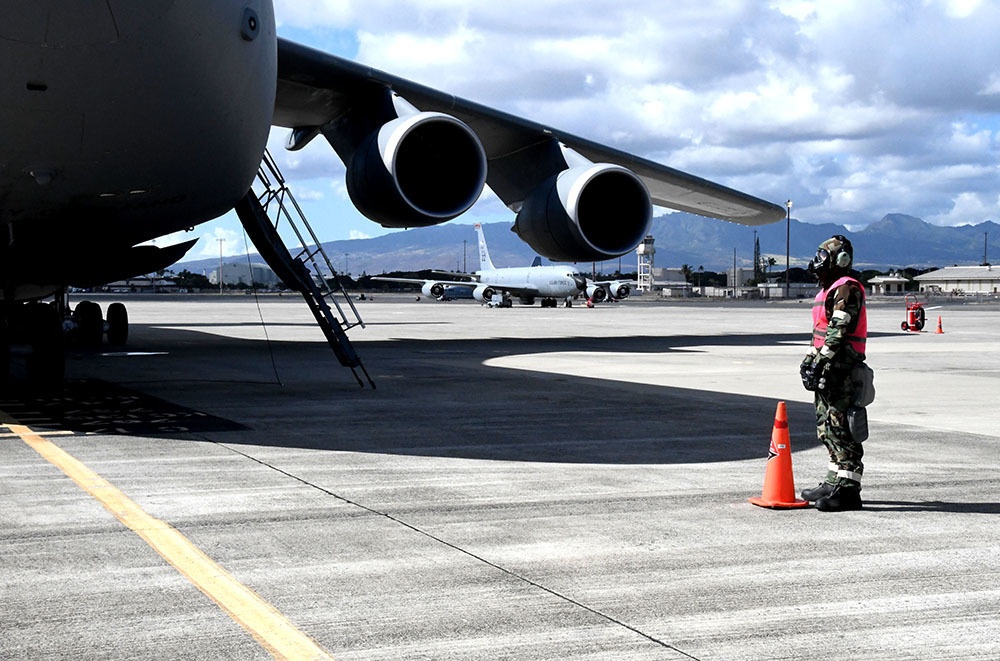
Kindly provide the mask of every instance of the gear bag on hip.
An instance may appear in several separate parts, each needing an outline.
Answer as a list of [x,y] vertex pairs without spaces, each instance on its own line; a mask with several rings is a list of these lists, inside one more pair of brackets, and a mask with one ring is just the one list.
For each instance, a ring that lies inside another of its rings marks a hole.
[[875,399],[874,372],[866,363],[862,362],[856,365],[851,369],[850,376],[852,387],[853,398],[851,404],[854,407],[864,408],[872,403]]
[[850,406],[847,411],[848,426],[853,437],[858,443],[863,443],[869,437],[868,423],[866,406],[872,403],[875,397],[875,391],[873,379],[874,375],[873,371],[866,363],[862,362],[853,367],[850,374],[852,385],[853,398]]

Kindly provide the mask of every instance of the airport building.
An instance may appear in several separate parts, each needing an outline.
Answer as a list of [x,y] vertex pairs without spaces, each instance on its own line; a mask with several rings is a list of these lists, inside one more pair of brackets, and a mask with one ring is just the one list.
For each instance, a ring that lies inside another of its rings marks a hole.
[[[270,267],[263,264],[231,263],[221,264],[222,274],[222,284],[227,285],[233,285],[244,284],[248,285],[259,284],[267,286],[279,284],[279,280],[274,272]],[[208,279],[214,285],[219,285],[219,268],[209,272]]]
[[994,295],[1000,293],[1000,269],[994,271],[991,265],[983,266],[955,266],[943,268],[920,275],[913,279],[919,283],[921,292],[929,293],[980,294],[987,294]]
[[680,269],[674,269],[655,267],[652,270],[652,289],[659,291],[661,296],[666,297],[690,297],[695,289],[691,284],[687,282],[683,273]]
[[872,277],[868,282],[870,289],[870,293],[878,295],[904,295],[906,286],[909,281],[906,277],[890,271],[889,275]]

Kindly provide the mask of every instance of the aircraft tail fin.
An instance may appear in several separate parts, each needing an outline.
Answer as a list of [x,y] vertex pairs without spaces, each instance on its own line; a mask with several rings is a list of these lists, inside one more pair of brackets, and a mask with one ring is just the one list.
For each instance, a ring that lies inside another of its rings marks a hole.
[[542,265],[542,259],[541,257],[536,255],[533,260],[530,266],[533,267],[537,267]]
[[474,225],[478,235],[479,246],[480,264],[480,270],[494,270],[495,268],[490,258],[486,242],[481,224],[477,223]]

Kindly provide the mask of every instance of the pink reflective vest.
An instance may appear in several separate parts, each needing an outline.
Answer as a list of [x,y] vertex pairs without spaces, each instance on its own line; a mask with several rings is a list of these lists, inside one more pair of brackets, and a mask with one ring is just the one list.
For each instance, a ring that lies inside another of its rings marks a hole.
[[[863,303],[865,294],[863,285],[857,280],[846,275],[833,283],[829,288],[822,290],[816,295],[812,311],[813,315],[813,347],[822,348],[825,343],[829,320],[826,309],[826,302],[829,292],[833,291],[845,283],[852,282],[856,284],[861,291]],[[866,306],[862,305],[853,333],[845,334],[844,340],[858,353],[864,355],[866,347],[867,327],[867,317]]]

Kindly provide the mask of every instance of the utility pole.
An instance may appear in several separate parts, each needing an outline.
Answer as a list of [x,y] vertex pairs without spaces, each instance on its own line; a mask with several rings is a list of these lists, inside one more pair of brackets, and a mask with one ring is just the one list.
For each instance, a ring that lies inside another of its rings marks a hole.
[[737,283],[738,279],[737,272],[737,252],[734,246],[733,253],[733,298],[734,300],[738,298]]
[[219,294],[222,295],[223,293],[223,244],[225,240],[224,238],[218,238],[217,240],[219,243],[219,267],[218,274]]
[[761,259],[759,241],[757,230],[753,230],[754,240],[754,281],[759,284],[761,276]]
[[785,299],[789,299],[790,284],[790,272],[789,274],[790,266],[789,252],[790,240],[790,211],[793,205],[792,200],[788,199],[786,202],[786,246],[785,291]]

